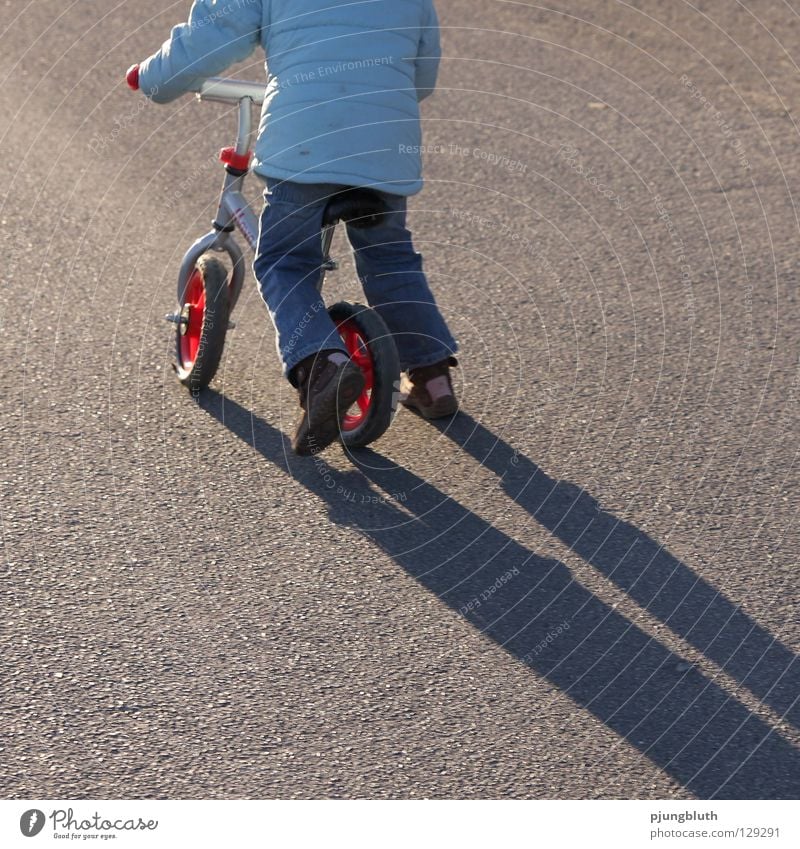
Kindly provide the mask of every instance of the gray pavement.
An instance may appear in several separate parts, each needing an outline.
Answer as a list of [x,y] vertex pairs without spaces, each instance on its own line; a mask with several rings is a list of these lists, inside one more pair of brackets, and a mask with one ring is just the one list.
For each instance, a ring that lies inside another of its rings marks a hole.
[[[437,95],[424,104],[426,189],[412,200],[412,225],[438,298],[461,343],[463,415],[438,428],[403,410],[373,448],[350,458],[335,446],[314,462],[288,453],[296,403],[279,375],[271,326],[249,277],[219,375],[199,404],[173,379],[168,325],[178,261],[188,244],[208,227],[222,175],[213,156],[235,128],[229,110],[185,98],[165,108],[150,105],[124,88],[123,70],[158,46],[189,4],[36,1],[8,7],[0,27],[0,232],[3,242],[0,299],[2,610],[0,621],[0,793],[11,798],[247,797],[796,798],[800,787],[796,458],[800,402],[797,191],[800,16],[786,3],[560,2],[549,8],[522,2],[439,0],[445,56]],[[354,273],[337,235],[342,269],[326,283],[329,297],[359,298]],[[234,72],[258,80],[261,56]]]

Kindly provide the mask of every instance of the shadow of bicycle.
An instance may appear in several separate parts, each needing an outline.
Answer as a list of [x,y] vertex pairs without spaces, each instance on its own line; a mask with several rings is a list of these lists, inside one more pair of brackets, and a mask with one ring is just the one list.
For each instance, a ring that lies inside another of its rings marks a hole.
[[[356,530],[505,651],[558,688],[700,798],[796,798],[800,780],[800,752],[779,733],[714,682],[578,583],[564,563],[537,555],[425,481],[370,449],[353,456],[354,471],[336,471],[321,457],[303,460],[287,456],[286,440],[279,431],[232,400],[211,391],[201,401],[202,408],[269,461],[281,467],[325,504],[331,521]],[[540,470],[463,413],[445,431],[456,444],[498,474],[503,490],[588,561],[692,643],[705,646],[717,662],[729,648],[725,668],[774,708],[790,698],[793,655],[640,531],[599,510],[596,501],[575,486],[547,479]],[[597,544],[621,523],[614,545]],[[689,583],[697,595],[688,594],[687,611],[680,609]],[[403,493],[402,509],[385,495]],[[760,655],[752,670],[747,669],[748,658]],[[667,569],[674,582],[663,589]],[[724,639],[711,639],[723,626]]]

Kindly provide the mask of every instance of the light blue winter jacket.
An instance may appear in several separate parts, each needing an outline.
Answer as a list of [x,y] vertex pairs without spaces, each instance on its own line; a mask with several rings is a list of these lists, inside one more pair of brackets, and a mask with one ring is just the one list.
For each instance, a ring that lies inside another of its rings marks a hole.
[[247,56],[260,44],[266,53],[267,83],[254,159],[254,169],[262,175],[308,183],[326,182],[372,187],[407,196],[422,189],[420,151],[421,133],[418,101],[430,93],[435,85],[440,54],[438,20],[431,0],[194,0],[188,22],[175,27],[160,50],[140,65],[139,88],[156,102],[167,103]]

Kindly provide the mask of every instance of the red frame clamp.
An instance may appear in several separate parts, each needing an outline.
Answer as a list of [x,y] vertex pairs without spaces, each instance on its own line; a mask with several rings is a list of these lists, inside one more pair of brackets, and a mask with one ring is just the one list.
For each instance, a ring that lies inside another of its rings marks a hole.
[[251,151],[247,151],[243,154],[237,154],[234,147],[227,147],[221,149],[219,153],[219,158],[220,162],[237,170],[246,171],[250,168]]

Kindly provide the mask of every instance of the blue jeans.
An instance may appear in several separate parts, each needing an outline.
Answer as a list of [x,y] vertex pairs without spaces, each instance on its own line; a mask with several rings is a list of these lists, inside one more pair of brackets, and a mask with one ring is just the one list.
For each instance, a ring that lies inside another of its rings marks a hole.
[[[278,351],[286,378],[290,376],[291,369],[306,357],[324,349],[346,350],[317,289],[322,263],[321,232],[324,209],[331,195],[346,187],[330,184],[303,184],[266,178],[265,206],[260,221],[258,249],[253,266],[260,290],[276,330]],[[379,225],[368,230],[347,226],[347,235],[354,252],[355,264],[367,301],[382,317],[396,342],[402,369],[430,365],[454,353],[458,347],[436,305],[423,271],[421,255],[415,252],[406,223],[406,200],[403,196],[381,193],[390,210]]]

